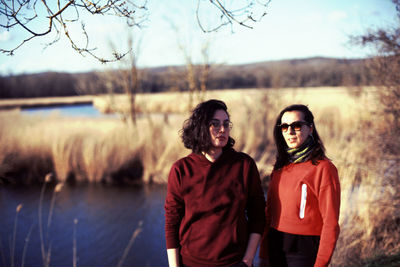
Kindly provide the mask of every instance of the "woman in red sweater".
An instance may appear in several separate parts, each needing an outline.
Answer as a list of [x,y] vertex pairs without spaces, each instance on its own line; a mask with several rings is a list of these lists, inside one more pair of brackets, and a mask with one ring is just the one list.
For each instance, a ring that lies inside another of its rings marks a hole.
[[340,186],[336,167],[325,155],[323,144],[318,134],[311,111],[305,105],[292,105],[282,110],[277,119],[274,131],[274,137],[277,148],[277,157],[271,177],[267,195],[266,216],[266,225],[260,248],[260,267],[268,266],[273,267],[279,266],[298,267],[319,267],[328,266],[334,251],[339,232]]
[[236,151],[232,148],[234,141],[229,134],[232,126],[226,106],[221,100],[211,100],[198,104],[189,119],[185,121],[181,134],[182,140],[186,148],[192,149],[192,153],[174,163],[169,174],[167,194],[165,204],[165,233],[169,267],[182,266],[198,267],[237,266],[251,266],[265,225],[265,201],[258,170],[254,161],[247,155]]

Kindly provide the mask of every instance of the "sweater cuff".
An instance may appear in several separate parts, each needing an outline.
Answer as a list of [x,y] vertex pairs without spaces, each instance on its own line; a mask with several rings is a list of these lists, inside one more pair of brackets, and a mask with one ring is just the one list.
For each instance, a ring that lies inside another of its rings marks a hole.
[[263,234],[265,225],[264,222],[253,222],[255,223],[251,223],[249,227],[249,232],[252,233],[257,233],[261,235],[262,236]]
[[315,261],[314,267],[327,267],[329,265],[329,261],[324,260],[326,259],[321,259],[321,258],[317,256],[316,263]]
[[175,248],[179,248],[180,246],[179,241],[176,240],[172,238],[173,239],[169,238],[171,239],[167,239],[166,242],[166,248],[168,249]]
[[260,234],[262,236],[264,233],[265,225],[265,221],[263,220],[261,220],[250,222],[249,227],[249,233],[253,233]]

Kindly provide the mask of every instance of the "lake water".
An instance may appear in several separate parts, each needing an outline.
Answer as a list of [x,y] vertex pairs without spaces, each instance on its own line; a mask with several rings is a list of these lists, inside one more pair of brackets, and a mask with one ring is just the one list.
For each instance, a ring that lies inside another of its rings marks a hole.
[[[53,213],[49,228],[47,228],[49,212],[54,188],[48,185],[44,195],[41,215],[46,249],[51,246],[50,266],[73,266],[73,241],[75,236],[76,244],[77,266],[117,266],[123,256],[133,232],[142,221],[142,230],[130,248],[124,262],[123,266],[168,266],[165,244],[164,231],[164,211],[163,206],[166,193],[166,186],[120,187],[110,187],[98,185],[64,186],[55,198]],[[13,233],[16,228],[14,260],[15,266],[21,266],[22,262],[27,266],[43,266],[41,256],[41,245],[39,227],[39,206],[41,190],[41,186],[25,188],[0,187],[0,266],[10,266],[13,243]],[[15,229],[16,207],[22,203],[22,208],[18,214],[16,227]],[[76,218],[77,222],[74,236],[74,222]]]
[[34,115],[42,115],[47,116],[53,114],[58,114],[62,116],[77,117],[89,117],[93,118],[104,117],[116,117],[116,114],[103,114],[98,110],[91,104],[76,104],[78,105],[73,105],[51,106],[45,107],[23,108],[21,111],[24,113]]

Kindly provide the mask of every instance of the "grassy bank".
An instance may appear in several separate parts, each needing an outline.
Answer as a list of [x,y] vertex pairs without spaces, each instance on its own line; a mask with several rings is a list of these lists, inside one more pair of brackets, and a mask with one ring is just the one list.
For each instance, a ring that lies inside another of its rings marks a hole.
[[[0,135],[1,141],[0,145],[3,152],[0,158],[0,176],[5,183],[24,183],[41,182],[46,174],[52,172],[57,180],[63,182],[67,181],[86,182],[120,182],[135,183],[142,179],[145,183],[153,179],[152,177],[160,171],[163,156],[174,143],[166,142],[173,139],[172,135],[178,131],[172,124],[165,125],[158,121],[150,118],[139,121],[136,128],[115,119],[89,119],[63,118],[56,115],[45,118],[31,115],[27,116],[16,111],[0,112],[2,128]],[[162,182],[160,179],[154,182]],[[147,170],[152,170],[149,174]]]
[[[305,88],[303,89],[258,90],[228,90],[208,92],[205,98],[219,98],[227,103],[234,126],[231,134],[236,140],[235,148],[251,155],[256,161],[262,177],[266,182],[274,160],[274,149],[272,133],[275,118],[282,108],[293,103],[307,104],[314,113],[317,128],[325,144],[328,154],[338,169],[342,188],[341,233],[332,266],[346,266],[355,265],[374,255],[391,255],[400,251],[399,206],[398,188],[399,159],[386,158],[378,153],[373,141],[376,136],[375,130],[382,126],[375,112],[378,106],[375,101],[373,88],[354,93],[345,88]],[[114,119],[74,119],[51,116],[47,118],[23,115],[17,111],[0,111],[0,150],[0,179],[3,183],[40,182],[50,171],[58,181],[97,182],[115,183],[166,182],[171,163],[190,152],[183,147],[178,134],[184,120],[188,115],[187,94],[164,93],[151,95],[138,95],[136,99],[137,109],[145,114],[137,119],[137,126]],[[112,98],[100,97],[94,98],[94,103],[105,110],[116,109],[123,114],[127,108],[127,100],[121,95]]]

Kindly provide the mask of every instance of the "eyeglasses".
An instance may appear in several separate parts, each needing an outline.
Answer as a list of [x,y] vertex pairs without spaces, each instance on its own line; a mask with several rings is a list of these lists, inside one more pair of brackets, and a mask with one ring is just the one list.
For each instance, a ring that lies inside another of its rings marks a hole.
[[231,122],[227,120],[221,123],[221,121],[213,119],[210,123],[209,126],[213,128],[213,130],[217,130],[221,129],[221,126],[223,126],[225,130],[227,129],[231,130],[233,126],[232,122]]
[[305,125],[309,126],[310,124],[310,123],[303,121],[296,121],[290,124],[284,123],[280,125],[277,125],[277,127],[281,128],[282,132],[287,132],[290,126],[294,131],[301,131],[303,125]]

